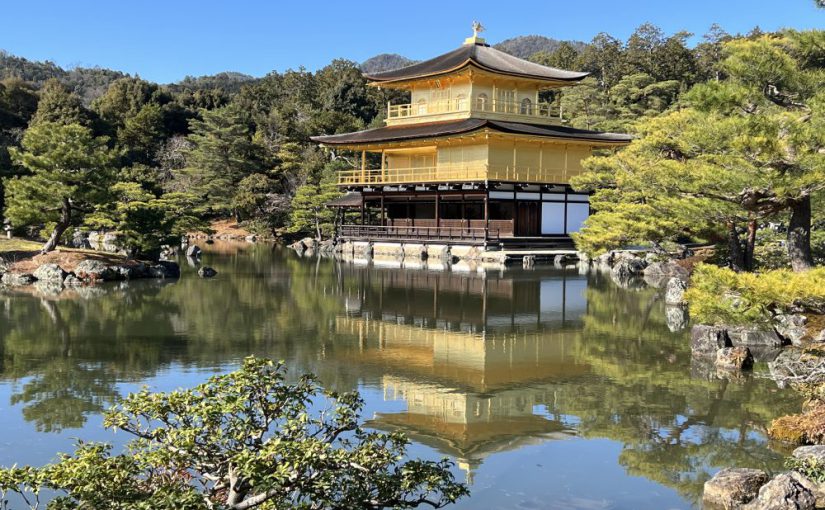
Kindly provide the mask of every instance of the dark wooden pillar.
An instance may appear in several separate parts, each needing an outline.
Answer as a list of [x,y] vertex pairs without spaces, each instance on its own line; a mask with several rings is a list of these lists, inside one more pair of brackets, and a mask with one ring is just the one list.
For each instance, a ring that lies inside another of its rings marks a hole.
[[489,193],[485,191],[484,198],[484,228],[484,232],[485,242],[489,237]]
[[440,194],[439,190],[436,190],[435,195],[435,217],[434,215],[436,231],[437,232],[440,225]]
[[362,190],[361,196],[360,213],[361,218],[360,221],[361,225],[365,225],[365,198]]
[[380,217],[380,224],[381,226],[385,226],[385,209],[384,192],[383,188],[382,188],[380,196],[380,210],[381,208]]

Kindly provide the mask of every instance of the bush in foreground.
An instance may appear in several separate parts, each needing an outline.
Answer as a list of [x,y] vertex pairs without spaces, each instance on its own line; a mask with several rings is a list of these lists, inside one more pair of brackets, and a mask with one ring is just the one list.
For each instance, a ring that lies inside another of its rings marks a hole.
[[363,403],[356,393],[338,394],[323,390],[312,375],[302,376],[295,384],[286,383],[284,365],[265,359],[247,358],[237,372],[215,377],[194,389],[155,394],[145,390],[131,395],[105,415],[105,425],[135,435],[123,454],[113,455],[109,444],[79,443],[74,455],[62,455],[57,463],[41,467],[5,468],[0,471],[0,492],[19,494],[31,508],[40,508],[38,497],[45,489],[60,494],[47,505],[52,509],[184,509],[369,508],[413,508],[423,505],[439,509],[468,494],[466,486],[453,480],[450,461],[433,462],[403,459],[408,442],[403,435],[368,432],[360,427],[359,418]]

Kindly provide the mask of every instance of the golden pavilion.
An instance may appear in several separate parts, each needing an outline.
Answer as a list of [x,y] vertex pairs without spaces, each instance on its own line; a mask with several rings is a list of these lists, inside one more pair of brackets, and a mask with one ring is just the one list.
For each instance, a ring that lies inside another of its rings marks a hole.
[[567,246],[570,233],[578,231],[590,212],[589,195],[575,192],[569,185],[570,178],[582,171],[581,161],[597,149],[628,145],[630,135],[591,131],[564,126],[558,106],[540,100],[542,92],[574,86],[589,74],[547,67],[515,57],[491,47],[477,34],[482,28],[476,22],[473,35],[462,46],[443,55],[396,70],[364,75],[372,86],[409,91],[409,104],[387,104],[386,126],[352,133],[312,137],[323,146],[360,152],[360,167],[339,172],[338,185],[349,193],[329,205],[356,211],[357,220],[340,226],[339,235],[348,241],[417,242],[449,242],[489,247],[522,246],[526,247]]

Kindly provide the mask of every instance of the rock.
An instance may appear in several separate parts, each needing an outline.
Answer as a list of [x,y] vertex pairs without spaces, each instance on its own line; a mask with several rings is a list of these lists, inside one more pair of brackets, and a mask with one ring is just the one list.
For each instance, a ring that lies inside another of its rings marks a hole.
[[564,266],[568,264],[576,262],[576,257],[570,255],[564,254],[559,254],[554,256],[553,262],[555,266]]
[[678,277],[671,277],[667,282],[665,294],[665,303],[668,305],[685,305],[684,294],[687,287],[686,282]]
[[245,241],[248,242],[253,243],[257,241],[257,236],[254,234],[250,234],[245,237]]
[[794,458],[802,460],[807,459],[813,459],[819,464],[825,466],[825,445],[814,445],[810,446],[802,446],[798,447],[793,451],[792,455]]
[[118,266],[113,268],[119,276],[123,279],[131,280],[132,279],[145,278],[148,274],[148,268],[144,263],[140,262],[133,264],[129,264]]
[[83,284],[83,282],[72,273],[69,273],[66,277],[63,282],[63,285],[68,287],[71,286],[78,286]]
[[644,270],[644,279],[651,287],[660,287],[666,284],[672,278],[678,278],[686,282],[689,280],[689,273],[687,269],[681,266],[674,261],[667,261],[663,262],[654,262],[648,265]]
[[780,353],[776,358],[768,363],[768,366],[771,377],[780,387],[785,387],[786,384],[797,377],[806,377],[805,368],[808,364],[803,361],[804,353],[799,349],[791,348],[787,348]]
[[217,271],[212,268],[207,266],[204,266],[199,269],[197,274],[202,278],[211,278],[217,275]]
[[62,283],[67,274],[65,271],[56,264],[51,263],[49,264],[44,264],[40,266],[34,271],[33,276],[39,281],[57,282]]
[[720,471],[704,484],[703,501],[706,507],[725,509],[738,508],[756,498],[761,488],[768,480],[768,476],[764,471],[744,468],[728,468]]
[[717,368],[729,370],[746,370],[752,368],[754,360],[750,350],[746,347],[725,347],[718,350],[715,363]]
[[87,259],[80,262],[76,267],[74,272],[76,277],[82,280],[91,281],[110,281],[116,279],[117,273],[108,265],[98,260]]
[[326,255],[330,255],[335,252],[336,244],[332,239],[323,240],[319,245],[318,249],[319,253]]
[[205,244],[211,245],[214,244],[214,240],[210,238],[209,238],[205,240]]
[[804,315],[798,314],[781,314],[774,317],[776,332],[788,343],[798,346],[802,344],[807,335],[807,328],[806,330],[807,319]]
[[791,477],[801,485],[810,491],[815,496],[815,508],[825,508],[825,484],[820,484],[814,481],[802,474],[794,471],[789,473]]
[[822,343],[825,342],[825,329],[823,329],[823,330],[819,332],[819,334],[814,337],[813,341],[818,343]]
[[597,265],[605,267],[611,267],[613,263],[613,252],[608,252],[598,256],[594,260]]
[[180,268],[177,263],[169,261],[160,261],[156,264],[149,266],[148,271],[148,275],[153,278],[158,278],[162,279],[167,278],[178,278],[180,275]]
[[202,252],[200,248],[196,245],[192,245],[187,248],[185,253],[188,258],[196,259],[200,257]]
[[29,285],[35,282],[36,278],[32,274],[26,273],[21,273],[5,272],[0,280],[3,284],[10,286],[20,286]]
[[683,330],[688,326],[689,318],[687,308],[683,306],[665,306],[666,321],[668,328],[671,332],[675,332]]
[[527,255],[522,258],[523,268],[527,269],[528,268],[533,268],[535,265],[535,256],[529,255]]
[[91,245],[89,239],[89,234],[85,232],[79,231],[74,231],[72,238],[68,243],[71,247],[81,249],[91,249]]
[[747,347],[756,346],[781,347],[784,343],[782,338],[772,329],[768,329],[752,326],[740,326],[736,327],[728,327],[727,334],[733,346],[745,346]]
[[615,262],[612,270],[615,278],[620,281],[628,281],[633,277],[640,276],[647,264],[645,260],[631,256],[629,257],[625,256]]
[[725,329],[720,327],[704,325],[699,324],[692,327],[691,334],[691,348],[693,355],[706,356],[715,356],[719,349],[732,346]]
[[743,508],[750,510],[814,510],[816,502],[813,492],[805,487],[788,474],[780,474],[765,484],[759,489],[758,496],[750,503]]

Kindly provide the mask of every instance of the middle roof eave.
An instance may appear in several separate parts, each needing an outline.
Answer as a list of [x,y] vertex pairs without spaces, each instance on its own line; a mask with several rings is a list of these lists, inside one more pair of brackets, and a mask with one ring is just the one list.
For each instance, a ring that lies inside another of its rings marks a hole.
[[628,143],[633,139],[630,135],[615,133],[608,133],[578,129],[565,126],[553,126],[497,121],[475,118],[461,120],[390,126],[343,134],[311,137],[313,141],[329,146],[353,146],[387,142],[395,142],[442,137],[468,133],[485,128],[505,133],[551,138],[586,141],[601,143],[623,145]]

